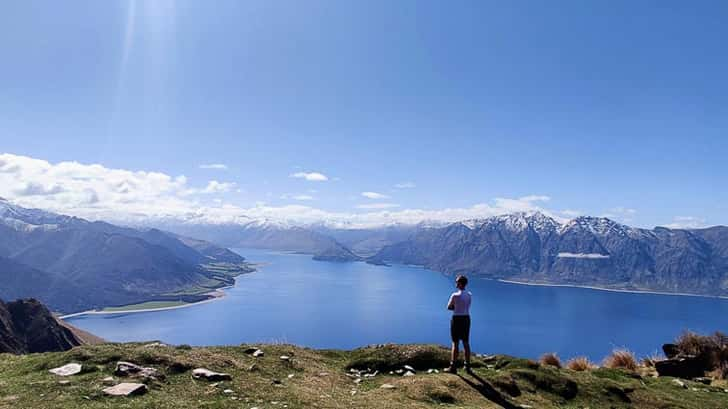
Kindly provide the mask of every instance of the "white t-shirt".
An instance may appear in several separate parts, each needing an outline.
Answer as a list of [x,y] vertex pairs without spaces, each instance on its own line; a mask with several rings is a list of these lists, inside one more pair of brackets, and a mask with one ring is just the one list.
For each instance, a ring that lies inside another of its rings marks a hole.
[[459,290],[451,294],[449,305],[451,302],[454,306],[453,315],[456,316],[461,316],[470,315],[469,311],[471,303],[471,292]]

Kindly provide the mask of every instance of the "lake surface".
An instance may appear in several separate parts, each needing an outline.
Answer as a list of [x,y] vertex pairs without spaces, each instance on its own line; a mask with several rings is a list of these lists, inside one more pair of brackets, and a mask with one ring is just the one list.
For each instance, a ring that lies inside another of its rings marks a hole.
[[[265,263],[258,271],[239,277],[234,288],[226,290],[226,297],[217,301],[174,310],[125,314],[78,316],[67,321],[111,341],[135,341],[158,340],[173,344],[214,345],[265,342],[284,342],[319,348],[352,348],[377,343],[449,343],[449,314],[445,307],[453,286],[453,278],[418,267],[396,265],[388,267],[358,263],[340,263],[313,261],[310,255],[280,253],[257,250],[238,249],[251,262]],[[468,289],[473,293],[471,342],[474,350],[483,353],[504,353],[534,358],[545,352],[554,351],[565,358],[582,354],[599,361],[614,348],[626,346],[640,356],[652,354],[685,329],[708,333],[719,329],[728,332],[728,300],[710,298],[610,292],[577,288],[529,286],[472,278]]]

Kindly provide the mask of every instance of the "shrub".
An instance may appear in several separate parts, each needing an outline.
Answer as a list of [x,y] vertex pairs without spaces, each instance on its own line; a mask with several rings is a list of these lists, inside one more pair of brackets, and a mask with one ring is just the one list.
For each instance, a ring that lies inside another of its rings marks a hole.
[[556,353],[545,353],[540,357],[539,362],[541,364],[545,366],[552,366],[557,368],[561,368],[561,363],[560,359]]
[[712,335],[706,336],[694,333],[695,332],[686,331],[677,338],[676,344],[681,354],[686,355],[692,355],[701,358],[707,371],[719,368],[724,364],[728,363],[728,336],[720,332],[716,332]]
[[627,350],[621,349],[615,349],[611,354],[604,359],[603,365],[608,368],[615,369],[623,369],[631,371],[636,371],[638,365],[635,357],[633,353]]
[[586,371],[592,369],[594,366],[587,357],[580,356],[582,357],[577,357],[573,358],[567,362],[567,367],[572,370],[577,371]]

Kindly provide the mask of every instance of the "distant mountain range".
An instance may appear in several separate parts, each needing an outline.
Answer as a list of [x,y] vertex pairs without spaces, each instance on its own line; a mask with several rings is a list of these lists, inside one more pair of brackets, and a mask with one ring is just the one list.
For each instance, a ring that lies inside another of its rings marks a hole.
[[152,300],[184,299],[191,302],[205,297],[201,294],[213,288],[232,283],[232,276],[245,270],[220,271],[219,264],[244,266],[244,259],[226,248],[258,248],[312,254],[315,260],[338,261],[364,261],[376,264],[398,263],[419,265],[438,271],[533,283],[581,285],[618,289],[728,296],[728,227],[719,226],[703,229],[633,228],[606,218],[580,217],[563,223],[542,213],[520,213],[442,225],[395,225],[371,229],[342,229],[319,225],[298,226],[268,221],[250,221],[243,224],[168,224],[160,226],[165,230],[122,227],[16,206],[0,198],[0,298],[36,297],[58,311],[66,312]]
[[703,229],[634,228],[601,217],[580,217],[563,223],[542,213],[517,213],[478,220],[472,220],[442,225],[397,225],[371,229],[335,229],[324,225],[294,226],[271,222],[252,222],[242,225],[188,225],[182,228],[171,225],[170,229],[203,238],[229,247],[250,247],[310,253],[318,260],[339,261],[365,261],[377,264],[401,263],[419,265],[438,271],[450,273],[464,273],[483,277],[535,283],[580,285],[619,289],[714,295],[728,295],[728,227],[719,226]]
[[151,300],[178,299],[194,301],[206,298],[202,293],[233,282],[232,274],[246,271],[243,258],[228,250],[204,241],[184,237],[154,229],[137,230],[100,222],[94,222],[35,209],[25,209],[0,198],[0,298],[9,299],[35,297],[59,312],[74,312],[92,308],[127,304]]
[[651,230],[628,227],[606,218],[580,217],[562,224],[541,213],[530,214],[520,213],[452,224],[445,227],[421,230],[402,242],[385,246],[368,261],[379,263],[400,263],[421,265],[434,270],[452,273],[465,273],[484,277],[529,282],[579,285],[632,290],[644,290],[711,295],[728,295],[728,227],[721,226],[694,230],[671,229],[659,227]]

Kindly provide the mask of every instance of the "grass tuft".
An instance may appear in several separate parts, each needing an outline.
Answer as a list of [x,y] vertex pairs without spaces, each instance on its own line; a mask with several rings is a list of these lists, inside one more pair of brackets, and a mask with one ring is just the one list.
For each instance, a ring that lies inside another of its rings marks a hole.
[[591,362],[590,362],[588,358],[583,356],[579,356],[581,357],[577,357],[570,359],[567,363],[567,368],[576,371],[588,371],[596,366]]
[[604,359],[603,366],[612,369],[622,369],[630,371],[636,371],[638,367],[637,361],[633,353],[625,349],[615,349],[611,354]]

